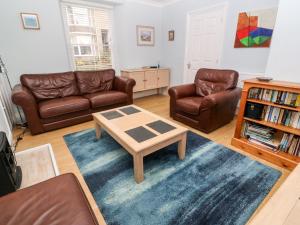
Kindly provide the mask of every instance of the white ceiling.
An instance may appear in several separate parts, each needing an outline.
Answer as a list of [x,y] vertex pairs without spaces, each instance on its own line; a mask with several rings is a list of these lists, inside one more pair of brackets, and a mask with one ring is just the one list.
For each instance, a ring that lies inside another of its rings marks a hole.
[[151,5],[158,6],[162,7],[163,6],[171,4],[182,0],[129,0],[131,1],[138,2]]

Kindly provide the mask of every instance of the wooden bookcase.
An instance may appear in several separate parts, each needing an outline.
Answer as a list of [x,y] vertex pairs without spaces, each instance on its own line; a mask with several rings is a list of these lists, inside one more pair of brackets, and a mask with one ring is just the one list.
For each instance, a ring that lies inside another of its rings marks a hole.
[[249,142],[246,138],[242,137],[242,126],[245,121],[249,121],[252,122],[269,127],[271,127],[277,130],[293,134],[300,136],[300,129],[298,129],[274,123],[261,120],[257,120],[245,117],[244,116],[246,104],[248,102],[260,103],[260,104],[273,106],[294,111],[300,112],[300,107],[295,108],[266,101],[255,99],[248,99],[249,90],[252,88],[259,88],[282,91],[296,93],[300,93],[300,84],[296,83],[279,81],[262,82],[255,79],[251,79],[249,80],[245,80],[244,83],[240,105],[239,113],[238,114],[236,128],[234,136],[231,142],[232,145],[241,149],[256,156],[271,162],[279,166],[286,168],[290,170],[294,169],[300,161],[300,157],[296,156],[283,152],[276,152],[263,146],[259,145]]

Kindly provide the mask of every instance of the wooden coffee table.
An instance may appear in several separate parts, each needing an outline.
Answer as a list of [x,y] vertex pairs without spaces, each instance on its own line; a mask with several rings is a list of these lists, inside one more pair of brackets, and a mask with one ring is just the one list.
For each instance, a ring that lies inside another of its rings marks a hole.
[[129,153],[133,156],[134,165],[134,174],[136,182],[139,183],[144,180],[143,157],[161,149],[173,143],[178,142],[178,151],[179,159],[183,160],[185,157],[187,129],[139,107],[134,105],[127,106],[92,114],[95,122],[96,134],[97,139],[101,138],[101,128],[103,128]]

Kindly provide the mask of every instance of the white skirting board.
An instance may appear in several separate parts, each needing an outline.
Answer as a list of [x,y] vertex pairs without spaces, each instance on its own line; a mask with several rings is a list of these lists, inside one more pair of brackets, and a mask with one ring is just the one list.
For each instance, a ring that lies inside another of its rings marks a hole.
[[133,99],[136,99],[149,96],[153,95],[157,95],[158,94],[158,90],[159,90],[159,94],[166,95],[168,95],[168,87],[164,88],[161,88],[157,89],[147,90],[139,92],[137,92],[133,93]]

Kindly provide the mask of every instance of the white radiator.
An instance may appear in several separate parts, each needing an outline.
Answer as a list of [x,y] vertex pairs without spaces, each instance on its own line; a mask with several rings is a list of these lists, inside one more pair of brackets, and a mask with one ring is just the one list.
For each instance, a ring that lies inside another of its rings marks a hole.
[[8,139],[10,144],[12,144],[13,138],[12,131],[12,127],[10,122],[7,117],[6,112],[6,110],[2,103],[2,101],[0,101],[0,131],[2,131],[6,133]]
[[15,115],[13,105],[11,101],[11,90],[9,86],[9,84],[4,73],[0,73],[0,131],[4,131],[5,132],[10,143],[11,145],[12,143],[13,137],[12,132],[15,121]]

